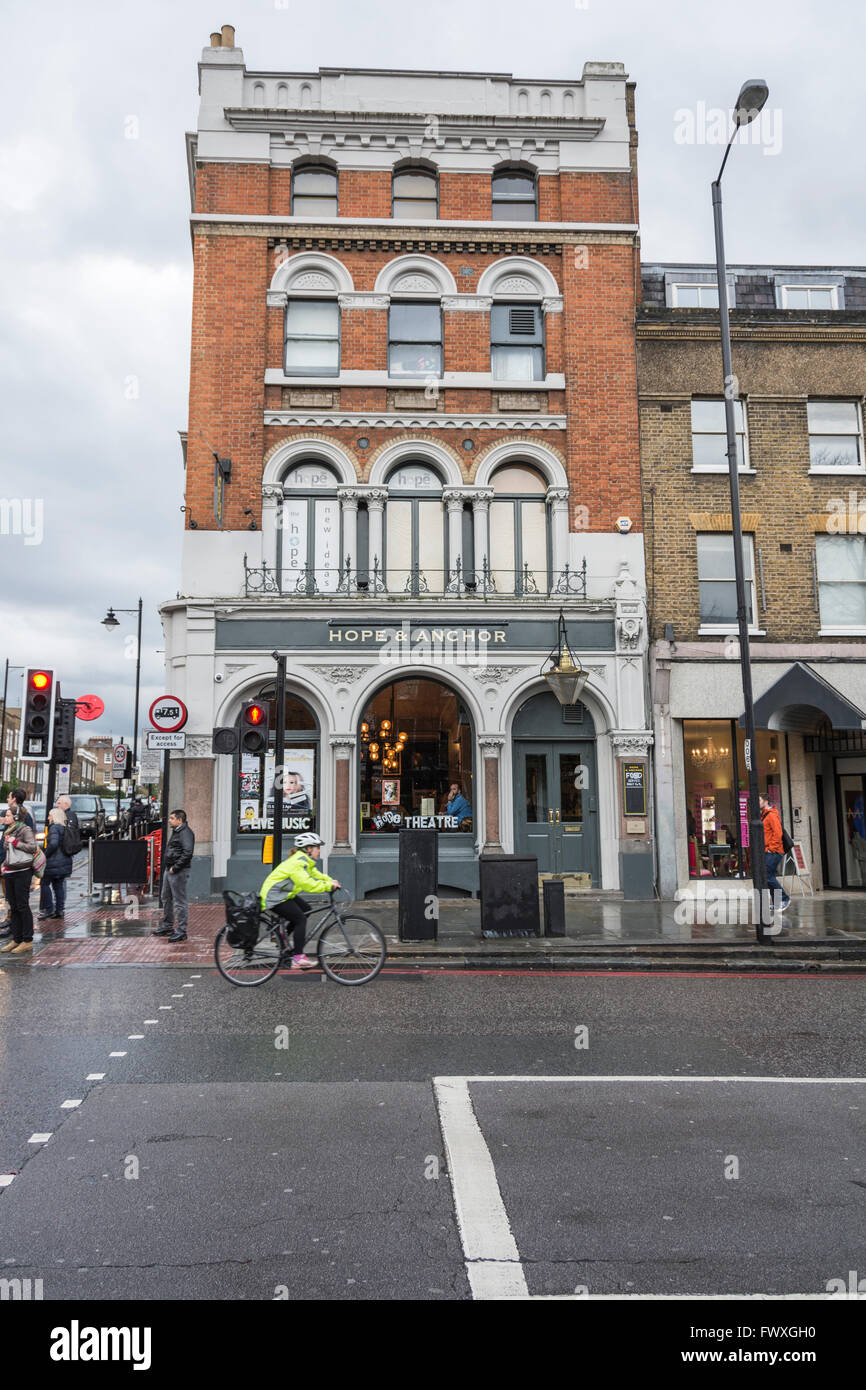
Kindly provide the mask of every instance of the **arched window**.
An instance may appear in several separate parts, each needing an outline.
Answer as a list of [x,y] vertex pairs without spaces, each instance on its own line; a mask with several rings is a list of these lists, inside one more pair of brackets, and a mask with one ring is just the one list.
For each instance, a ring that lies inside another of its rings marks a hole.
[[306,165],[293,171],[292,182],[292,215],[305,218],[328,217],[336,217],[338,212],[338,194],[337,175],[332,168],[322,165]]
[[291,835],[317,828],[319,755],[320,731],[314,711],[299,696],[286,692],[284,717],[285,739],[282,757],[276,757],[276,697],[263,697],[269,706],[269,729],[268,750],[257,753],[240,752],[237,756],[237,832],[242,835],[267,833],[273,830],[274,795],[277,776],[282,773],[283,807],[283,832]]
[[436,174],[422,168],[404,168],[394,174],[392,182],[392,216],[396,218],[436,220],[438,216],[438,186]]
[[491,311],[491,370],[494,380],[515,382],[522,381],[543,380],[545,375],[544,324],[541,305],[523,302],[511,303],[493,303]]
[[283,479],[284,498],[280,515],[277,566],[281,574],[281,589],[283,593],[315,594],[333,592],[337,589],[340,578],[341,532],[340,503],[336,492],[341,480],[328,466],[311,459],[292,468]]
[[492,175],[492,220],[515,221],[537,221],[537,199],[536,182],[534,174],[518,169],[506,169]]
[[509,463],[502,466],[493,473],[491,480],[494,496],[490,506],[490,526],[489,549],[491,573],[498,592],[520,594],[547,593],[549,585],[549,556],[548,519],[546,498],[547,482],[538,470],[524,463]]
[[442,313],[440,304],[427,301],[392,302],[389,309],[389,358],[388,371],[390,377],[439,378],[442,373]]
[[291,376],[338,376],[340,371],[340,311],[337,299],[317,299],[301,297],[287,299],[285,334],[285,374]]
[[385,518],[386,583],[391,593],[405,592],[415,595],[425,592],[443,592],[446,569],[444,513],[442,498],[442,482],[438,474],[424,463],[407,462],[394,470],[388,478],[388,497]]

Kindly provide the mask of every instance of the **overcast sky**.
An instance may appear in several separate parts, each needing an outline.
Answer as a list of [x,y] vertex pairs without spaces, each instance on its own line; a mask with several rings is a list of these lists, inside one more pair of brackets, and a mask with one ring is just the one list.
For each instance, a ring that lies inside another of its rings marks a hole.
[[636,84],[643,257],[647,260],[712,260],[710,187],[721,149],[708,142],[683,143],[683,113],[730,107],[743,79],[763,76],[771,89],[763,143],[735,150],[725,175],[727,253],[730,262],[849,265],[866,263],[866,192],[861,128],[866,10],[861,0],[744,0],[644,3],[634,0],[400,0],[312,4],[294,0],[233,0],[226,9],[198,0],[44,2],[5,12],[6,50],[0,170],[0,233],[4,266],[0,342],[3,440],[0,497],[30,499],[21,516],[29,535],[1,534],[4,577],[0,602],[0,683],[3,662],[54,664],[66,695],[99,694],[106,702],[106,718],[77,730],[131,735],[134,682],[134,615],[110,634],[100,624],[108,604],[128,609],[145,599],[142,710],[164,689],[158,604],[178,591],[183,471],[177,432],[186,426],[191,276],[184,132],[197,122],[197,62],[212,30],[233,22],[249,69],[302,70],[336,65],[507,71],[525,78],[579,79],[585,60],[621,61]]

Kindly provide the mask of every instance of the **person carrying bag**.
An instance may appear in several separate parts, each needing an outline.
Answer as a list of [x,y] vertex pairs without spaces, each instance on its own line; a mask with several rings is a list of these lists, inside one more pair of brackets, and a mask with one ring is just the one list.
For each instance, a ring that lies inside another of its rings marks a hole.
[[3,850],[2,875],[11,917],[12,939],[0,948],[0,952],[20,956],[31,954],[33,949],[33,917],[29,902],[29,897],[37,856],[41,857],[44,868],[45,858],[38,846],[33,832],[26,823],[23,808],[8,804],[3,819]]

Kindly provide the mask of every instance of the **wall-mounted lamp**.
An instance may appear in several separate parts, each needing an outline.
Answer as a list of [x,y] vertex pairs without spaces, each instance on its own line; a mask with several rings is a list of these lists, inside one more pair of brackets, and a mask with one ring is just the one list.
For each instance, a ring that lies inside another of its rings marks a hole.
[[[189,521],[189,529],[197,529],[197,522],[194,521],[190,514]],[[181,512],[186,513],[191,513],[191,509],[183,504],[180,508]]]

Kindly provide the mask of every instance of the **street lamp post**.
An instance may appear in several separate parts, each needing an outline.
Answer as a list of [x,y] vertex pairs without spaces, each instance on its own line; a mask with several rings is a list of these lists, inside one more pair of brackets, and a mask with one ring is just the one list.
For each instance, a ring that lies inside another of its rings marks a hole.
[[767,84],[761,80],[753,80],[744,84],[738,96],[734,116],[734,130],[728,142],[718,175],[712,186],[712,195],[724,382],[724,402],[730,487],[740,664],[745,713],[745,759],[748,776],[749,834],[753,883],[757,900],[756,929],[758,943],[763,942],[767,881],[763,825],[760,813],[749,633],[751,613],[746,591],[740,502],[738,460],[734,404],[739,397],[737,381],[733,373],[722,215],[721,179],[733,142],[740,127],[749,124],[759,113],[768,98]]
[[[135,789],[135,765],[137,760],[139,714],[139,703],[141,660],[142,601],[139,597],[137,610],[117,609],[117,612],[138,614],[136,660],[135,701],[133,739],[133,793]],[[109,631],[120,625],[114,609],[110,606],[108,612],[102,623]]]

